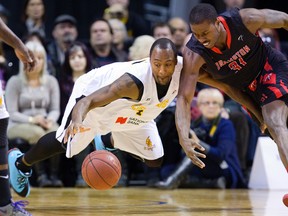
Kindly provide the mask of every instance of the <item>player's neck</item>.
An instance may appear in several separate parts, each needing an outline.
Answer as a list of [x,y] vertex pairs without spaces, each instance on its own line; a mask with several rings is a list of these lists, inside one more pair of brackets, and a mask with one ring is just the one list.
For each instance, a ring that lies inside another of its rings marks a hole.
[[215,48],[216,47],[220,50],[222,51],[227,49],[227,33],[222,23],[220,23],[220,32],[218,40],[215,44]]

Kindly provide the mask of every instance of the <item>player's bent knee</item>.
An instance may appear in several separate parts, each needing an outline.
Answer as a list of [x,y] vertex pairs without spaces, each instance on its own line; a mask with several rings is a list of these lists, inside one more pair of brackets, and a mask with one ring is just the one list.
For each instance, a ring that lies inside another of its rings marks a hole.
[[162,157],[160,158],[159,158],[155,160],[149,160],[145,159],[145,164],[149,167],[160,167],[162,165],[163,161],[163,157]]

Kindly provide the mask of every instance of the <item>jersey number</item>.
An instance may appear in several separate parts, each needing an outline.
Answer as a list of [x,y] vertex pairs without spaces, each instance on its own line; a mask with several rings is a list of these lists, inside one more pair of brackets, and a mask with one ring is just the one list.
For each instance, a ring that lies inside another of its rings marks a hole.
[[240,58],[238,59],[239,63],[236,61],[238,60],[236,60],[232,62],[228,65],[231,70],[233,70],[238,71],[242,69],[243,68],[239,65],[245,66],[247,63],[242,59],[244,58]]

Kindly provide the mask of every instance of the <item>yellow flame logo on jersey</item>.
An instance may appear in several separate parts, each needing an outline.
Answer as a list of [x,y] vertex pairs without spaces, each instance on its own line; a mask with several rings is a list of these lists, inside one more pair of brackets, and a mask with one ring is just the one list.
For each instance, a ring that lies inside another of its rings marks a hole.
[[165,100],[164,100],[158,104],[156,106],[160,108],[164,108],[167,107],[169,100],[167,99]]
[[1,95],[0,100],[0,106],[4,105],[3,104],[3,97]]
[[135,104],[131,106],[132,110],[135,110],[136,111],[136,115],[142,116],[143,113],[146,108],[146,107],[141,104]]
[[153,150],[154,146],[149,136],[146,138],[146,147],[145,145],[144,150],[154,151]]

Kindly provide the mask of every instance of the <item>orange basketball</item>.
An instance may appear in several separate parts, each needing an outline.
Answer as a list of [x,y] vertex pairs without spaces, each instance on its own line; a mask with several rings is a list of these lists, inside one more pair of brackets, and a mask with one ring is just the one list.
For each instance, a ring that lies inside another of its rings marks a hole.
[[110,152],[105,150],[101,150],[97,151],[94,151],[88,155],[87,155],[82,164],[82,174],[83,178],[90,187],[99,190],[105,190],[110,189],[117,184],[121,176],[121,166],[120,162],[116,156]]

